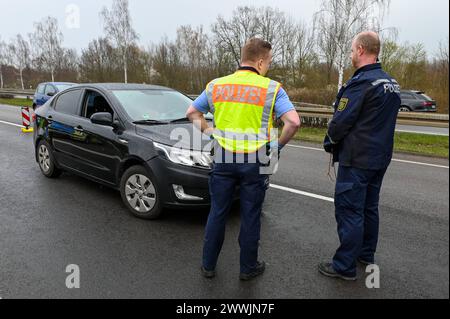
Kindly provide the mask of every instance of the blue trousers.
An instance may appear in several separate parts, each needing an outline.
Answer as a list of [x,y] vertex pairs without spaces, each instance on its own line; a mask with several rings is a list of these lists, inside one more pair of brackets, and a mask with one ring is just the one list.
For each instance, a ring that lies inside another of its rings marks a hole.
[[249,163],[215,163],[210,174],[209,184],[211,199],[211,210],[207,222],[204,241],[203,258],[203,267],[208,270],[214,270],[224,241],[226,220],[232,204],[234,195],[236,190],[236,186],[240,185],[240,202],[241,224],[239,237],[240,253],[240,269],[241,273],[249,273],[255,269],[258,257],[258,250],[261,224],[260,220],[262,208],[269,182],[268,176],[260,174],[260,163]]
[[337,250],[333,260],[333,266],[334,270],[341,274],[349,276],[356,276],[356,260],[360,258],[365,261],[370,262],[374,262],[374,257],[378,243],[379,223],[379,196],[386,169],[378,170],[366,170],[350,167],[339,166],[335,192],[335,215],[337,223],[340,246]]

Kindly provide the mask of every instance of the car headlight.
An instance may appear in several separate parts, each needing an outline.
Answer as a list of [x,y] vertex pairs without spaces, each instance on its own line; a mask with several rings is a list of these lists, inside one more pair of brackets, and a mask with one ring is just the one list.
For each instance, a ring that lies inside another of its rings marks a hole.
[[193,167],[196,167],[206,169],[210,169],[212,162],[212,158],[209,152],[205,152],[188,150],[172,147],[154,142],[154,146],[158,149],[162,150],[170,161],[177,164]]

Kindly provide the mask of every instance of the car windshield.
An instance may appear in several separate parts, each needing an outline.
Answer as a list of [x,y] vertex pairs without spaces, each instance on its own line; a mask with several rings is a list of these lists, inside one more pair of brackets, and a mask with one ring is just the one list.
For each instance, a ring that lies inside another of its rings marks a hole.
[[[179,92],[166,90],[114,90],[113,93],[133,121],[166,121],[168,122],[185,118],[188,107],[192,104],[192,100]],[[212,115],[208,114],[205,118],[212,119]]]
[[55,85],[60,93],[62,91],[73,86],[72,84],[57,84]]

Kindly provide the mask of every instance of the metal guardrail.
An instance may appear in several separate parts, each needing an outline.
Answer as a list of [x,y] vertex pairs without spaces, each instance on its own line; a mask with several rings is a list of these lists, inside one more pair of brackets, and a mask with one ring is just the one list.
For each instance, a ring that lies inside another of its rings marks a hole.
[[[449,128],[449,115],[447,114],[426,113],[414,112],[403,112],[399,113],[398,120],[398,124],[405,125],[434,127],[445,128]],[[295,106],[298,113],[303,117],[316,119],[318,123],[323,119],[331,119],[333,116],[334,110],[332,106],[321,105],[308,103],[298,102],[293,102],[294,106]],[[195,99],[199,95],[187,95],[190,97]]]
[[35,90],[26,90],[8,89],[1,89],[0,91],[0,95],[4,94],[5,95],[12,95],[15,97],[21,97],[29,99],[33,99],[35,92]]
[[[426,113],[412,112],[401,112],[398,117],[398,124],[417,126],[424,126],[445,128],[449,128],[449,115],[447,114]],[[294,105],[297,111],[302,117],[318,119],[328,119],[332,118],[334,110],[333,110],[332,106],[321,105],[301,102],[293,102]],[[32,98],[34,94],[34,90],[0,89],[0,94],[12,94],[10,95]],[[199,95],[187,95],[194,99]]]
[[[422,126],[444,128],[449,128],[449,115],[445,114],[433,114],[429,113],[409,112],[403,112],[399,114],[397,123],[403,125]],[[332,119],[334,111],[332,107],[328,107],[324,106],[320,107],[311,107],[311,104],[295,103],[296,109],[299,114],[304,117],[310,117],[322,119]]]

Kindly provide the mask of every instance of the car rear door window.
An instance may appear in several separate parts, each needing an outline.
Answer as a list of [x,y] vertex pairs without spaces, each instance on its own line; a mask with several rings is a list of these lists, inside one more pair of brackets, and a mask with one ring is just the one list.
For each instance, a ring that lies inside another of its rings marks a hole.
[[407,100],[414,100],[415,98],[413,94],[407,93],[401,93],[401,98]]
[[63,113],[73,115],[79,115],[79,104],[82,91],[80,90],[72,90],[67,92],[60,95],[57,100],[55,104],[55,111]]

